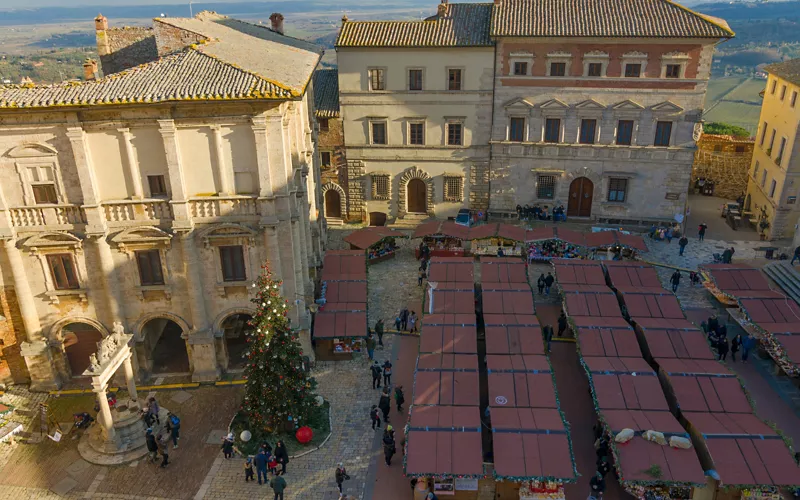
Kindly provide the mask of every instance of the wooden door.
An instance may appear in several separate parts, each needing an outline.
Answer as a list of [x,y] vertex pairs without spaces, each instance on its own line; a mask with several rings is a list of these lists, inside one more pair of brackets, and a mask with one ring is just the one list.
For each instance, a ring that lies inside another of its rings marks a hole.
[[568,208],[567,213],[568,216],[587,217],[591,216],[591,209],[593,197],[593,185],[592,181],[584,177],[579,177],[570,183]]
[[329,218],[341,218],[341,197],[338,191],[333,189],[329,189],[325,194],[325,216]]
[[419,179],[413,179],[408,182],[407,189],[408,212],[413,213],[427,213],[426,192],[426,186],[425,182]]
[[89,358],[92,353],[96,353],[98,349],[97,344],[102,338],[102,334],[97,330],[89,325],[77,324],[70,324],[67,331],[66,327],[64,331],[65,350],[72,377],[81,376],[89,366]]
[[369,226],[386,226],[387,214],[382,212],[369,212]]

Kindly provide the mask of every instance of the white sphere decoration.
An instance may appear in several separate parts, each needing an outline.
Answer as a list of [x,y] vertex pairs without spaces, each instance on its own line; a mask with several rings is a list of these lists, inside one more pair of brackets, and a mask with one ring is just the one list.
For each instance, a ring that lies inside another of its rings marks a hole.
[[323,397],[318,395],[317,397],[316,395],[315,401],[318,406],[322,406],[324,403],[324,399]]
[[245,430],[241,432],[240,437],[241,441],[245,442],[249,442],[251,440],[252,436],[251,432],[247,430]]

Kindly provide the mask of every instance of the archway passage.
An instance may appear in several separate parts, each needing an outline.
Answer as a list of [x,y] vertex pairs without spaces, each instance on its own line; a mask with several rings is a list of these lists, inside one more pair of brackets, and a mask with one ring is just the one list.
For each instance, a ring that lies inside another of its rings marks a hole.
[[328,218],[341,218],[341,195],[336,189],[330,189],[325,192],[324,199],[325,197],[325,216]]
[[102,333],[90,325],[82,323],[71,323],[63,327],[62,332],[67,360],[70,372],[72,377],[80,377],[89,366],[89,359],[91,354],[96,353],[98,349],[97,345],[102,339]]
[[585,177],[579,177],[572,181],[570,185],[567,216],[588,217],[591,215],[591,211],[593,196],[593,185],[592,181]]
[[424,181],[415,178],[410,180],[407,185],[407,196],[408,212],[413,213],[426,213],[427,209],[427,187]]
[[152,373],[190,373],[190,365],[186,342],[182,336],[183,332],[180,326],[173,321],[165,318],[154,318],[146,323],[142,329],[145,341],[151,353],[152,365]]
[[234,314],[225,319],[221,326],[228,353],[228,369],[243,369],[246,363],[245,353],[247,349],[247,341],[248,333],[252,328],[248,323],[253,319],[250,315],[241,313],[239,314]]
[[383,212],[369,212],[369,226],[386,226],[387,214]]

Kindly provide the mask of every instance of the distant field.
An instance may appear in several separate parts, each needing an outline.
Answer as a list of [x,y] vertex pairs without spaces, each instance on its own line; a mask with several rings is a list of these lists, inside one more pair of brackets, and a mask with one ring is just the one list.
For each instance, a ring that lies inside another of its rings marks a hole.
[[747,78],[744,77],[728,77],[724,78],[712,79],[709,83],[706,98],[706,108],[708,108],[725,94],[741,83]]
[[754,134],[757,128],[762,98],[758,95],[765,87],[766,81],[761,79],[738,77],[727,77],[710,80],[708,88],[703,119],[707,122],[723,122],[742,127]]

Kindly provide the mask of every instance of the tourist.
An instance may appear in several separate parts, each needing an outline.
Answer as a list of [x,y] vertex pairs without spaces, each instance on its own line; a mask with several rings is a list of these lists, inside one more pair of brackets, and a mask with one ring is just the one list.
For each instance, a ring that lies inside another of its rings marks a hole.
[[401,311],[400,317],[401,319],[401,331],[405,331],[407,328],[409,315],[409,311],[408,308],[404,307]]
[[748,334],[747,334],[742,341],[742,354],[741,358],[743,363],[747,363],[750,350],[755,346],[756,341],[754,337]]
[[391,384],[392,368],[392,364],[387,358],[383,365],[383,374],[384,384],[387,390]]
[[261,445],[261,449],[265,450],[268,456],[272,454],[272,446],[265,440],[263,440]]
[[281,474],[286,474],[286,467],[289,461],[289,457],[285,445],[282,440],[279,440],[276,445],[274,454],[277,461],[281,466]]
[[681,277],[681,274],[679,270],[676,270],[672,275],[670,279],[670,282],[672,286],[672,289],[673,293],[677,293],[677,292]]
[[563,310],[562,310],[557,321],[558,321],[558,331],[557,336],[562,336],[565,332],[567,328],[567,319]]
[[705,234],[708,227],[706,223],[701,223],[698,228],[698,239],[703,242]]
[[545,279],[545,295],[549,295],[551,287],[555,281],[555,279],[549,271]]
[[732,257],[734,253],[734,249],[732,248],[727,248],[722,254],[722,262],[725,264],[730,264],[732,261]]
[[720,338],[717,345],[718,352],[719,356],[718,359],[720,361],[726,360],[726,357],[729,350],[729,346],[727,338]]
[[158,448],[162,456],[162,461],[160,465],[161,468],[166,468],[169,462],[169,437],[166,435],[161,435],[158,440]]
[[253,462],[252,458],[248,457],[245,462],[244,466],[245,476],[245,481],[248,482],[252,480],[255,481],[254,473]]
[[367,337],[366,342],[366,346],[369,360],[374,360],[374,352],[376,344],[373,334],[370,332]]
[[716,314],[714,314],[708,319],[707,324],[708,332],[711,333],[716,333],[720,327]]
[[590,479],[590,494],[598,499],[603,497],[603,495],[606,485],[605,480],[599,471]]
[[403,386],[399,385],[395,388],[395,392],[394,392],[397,409],[398,412],[401,413],[403,412],[403,406],[405,399],[404,400]]
[[548,353],[551,352],[551,343],[553,335],[553,329],[551,325],[546,325],[543,329],[544,338],[545,342],[546,349]]
[[[270,473],[273,474],[277,474],[277,469],[278,463],[276,458],[274,454],[268,453],[267,453],[269,460],[267,463],[267,467]],[[266,481],[266,473],[265,475],[265,483]]]
[[597,464],[597,472],[601,474],[603,478],[610,472],[611,466],[608,461],[608,457],[605,456],[598,459]]
[[667,227],[665,230],[664,234],[665,238],[666,239],[668,244],[672,242],[671,241],[673,237],[673,232],[672,227]]
[[657,233],[657,228],[655,224],[652,224],[650,229],[649,231],[649,235],[650,239],[655,239],[656,231]]
[[372,383],[373,389],[381,389],[381,382],[382,370],[377,360],[374,360],[372,366],[371,364],[370,369],[372,376]]
[[223,438],[223,442],[221,447],[223,451],[225,459],[230,459],[233,455],[233,448],[234,440],[233,433],[229,433],[228,435]]
[[151,463],[155,463],[157,459],[158,445],[155,437],[151,428],[146,429],[146,444],[148,452],[148,458]]
[[387,466],[391,466],[391,460],[396,451],[395,441],[388,429],[384,433],[382,441],[383,445],[385,461]]
[[159,418],[160,411],[160,407],[154,396],[153,397],[148,398],[148,412],[150,416],[151,422],[154,417],[156,422],[160,425],[160,416]]
[[255,464],[259,486],[262,484],[262,477],[265,484],[268,480],[267,473],[268,464],[270,456],[264,448],[261,448],[255,458]]
[[795,260],[800,260],[800,246],[797,246],[794,251],[793,257],[791,260],[790,265],[794,265]]
[[541,273],[540,276],[537,281],[537,285],[540,295],[542,295],[544,291],[544,289],[546,285],[545,277],[544,273]]
[[595,442],[596,455],[598,459],[604,457],[608,456],[609,450],[609,444],[607,439],[603,436]]
[[399,312],[395,319],[395,330],[399,332],[401,328],[401,313]]
[[417,324],[418,318],[415,312],[416,311],[411,311],[411,313],[409,317],[409,330],[412,334],[417,332]]
[[418,271],[418,286],[421,287],[424,279],[425,277],[425,272],[421,266],[420,267]]
[[737,334],[731,341],[730,351],[733,363],[736,361],[736,354],[740,349],[743,343],[741,335]]
[[388,424],[389,420],[390,403],[390,399],[387,386],[381,394],[378,406],[382,413],[384,422]]
[[178,441],[180,438],[179,434],[180,428],[180,418],[170,412],[168,412],[167,417],[167,422],[166,429],[170,434],[170,436],[173,442],[173,449],[178,449]]
[[345,468],[341,462],[339,462],[335,472],[335,479],[340,496],[343,495],[343,482],[350,479],[350,477],[347,473]]
[[377,405],[372,405],[370,413],[370,418],[372,425],[373,430],[381,428],[381,422],[380,417],[378,411]]
[[385,434],[388,433],[391,437],[394,442],[395,439],[395,432],[393,426],[390,424],[388,424],[384,432]]
[[274,500],[284,500],[284,492],[287,486],[286,480],[282,477],[283,473],[279,473],[272,478],[270,482],[270,486],[274,493]]
[[679,256],[683,256],[684,254],[685,249],[688,244],[689,241],[685,234],[680,238],[679,243]]
[[375,327],[375,333],[377,334],[378,338],[378,344],[382,347],[383,347],[383,343],[382,338],[384,334],[384,324],[383,319],[380,319],[376,322]]

